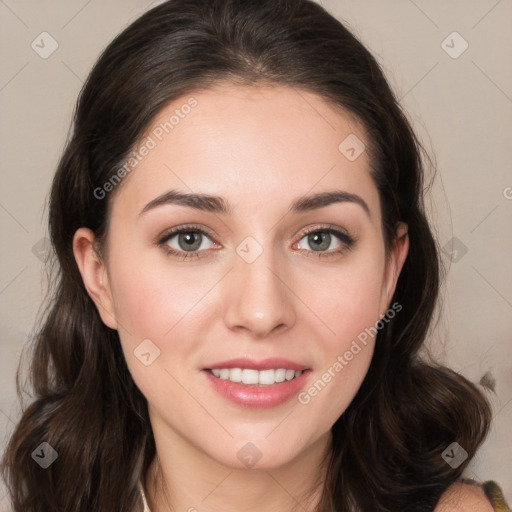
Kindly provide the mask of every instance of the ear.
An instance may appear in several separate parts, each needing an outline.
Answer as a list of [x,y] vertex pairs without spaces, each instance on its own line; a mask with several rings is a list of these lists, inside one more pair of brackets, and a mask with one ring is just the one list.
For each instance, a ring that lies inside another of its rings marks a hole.
[[73,250],[74,256],[87,292],[95,304],[102,320],[104,324],[113,329],[117,329],[114,304],[112,297],[109,280],[105,263],[98,253],[95,246],[95,236],[93,231],[87,228],[79,228],[75,233],[73,240]]
[[408,253],[409,248],[408,225],[400,221],[397,225],[395,232],[395,237],[392,243],[386,264],[385,275],[382,292],[382,303],[385,304],[386,310],[388,309],[393,295],[396,288],[397,281]]

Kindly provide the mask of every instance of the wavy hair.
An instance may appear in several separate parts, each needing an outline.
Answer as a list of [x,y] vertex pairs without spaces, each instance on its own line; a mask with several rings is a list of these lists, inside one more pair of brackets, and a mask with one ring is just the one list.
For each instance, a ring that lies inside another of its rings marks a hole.
[[[388,254],[399,220],[408,224],[409,252],[392,299],[403,309],[378,332],[373,358],[366,377],[352,402],[332,427],[333,444],[319,507],[321,512],[376,511],[428,512],[434,508],[442,493],[458,479],[487,434],[491,419],[490,404],[476,386],[449,368],[424,360],[419,354],[433,322],[442,273],[439,251],[424,209],[425,164],[420,144],[374,57],[342,23],[311,0],[170,0],[151,9],[126,28],[105,49],[85,82],[74,111],[73,126],[53,181],[49,201],[49,231],[56,258],[48,304],[32,345],[30,380],[33,401],[24,410],[10,438],[1,464],[15,512],[132,512],[143,509],[136,482],[143,478],[156,451],[145,398],[130,377],[117,332],[104,325],[83,283],[71,249],[74,232],[82,226],[92,229],[101,243],[108,230],[109,206],[119,186],[103,198],[97,191],[119,171],[158,113],[174,99],[225,81],[241,85],[281,85],[316,93],[333,107],[355,115],[369,135],[370,172],[380,195],[384,236]],[[45,440],[58,452],[58,460],[45,470],[33,461],[32,453]],[[470,454],[467,460],[454,469],[440,455],[455,440]],[[20,364],[16,381],[20,396]]]

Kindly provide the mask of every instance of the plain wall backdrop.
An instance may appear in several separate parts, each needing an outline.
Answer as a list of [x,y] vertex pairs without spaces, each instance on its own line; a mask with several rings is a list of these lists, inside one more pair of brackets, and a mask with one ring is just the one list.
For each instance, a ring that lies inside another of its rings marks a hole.
[[[488,438],[464,475],[479,480],[495,479],[502,486],[507,500],[512,503],[512,287],[512,0],[321,0],[321,4],[354,32],[377,58],[420,137],[439,169],[427,201],[448,271],[438,324],[429,341],[429,348],[442,361],[475,383],[484,382],[496,392],[487,392],[494,409],[494,421]],[[0,214],[2,245],[0,279],[1,318],[0,397],[0,428],[3,448],[20,412],[15,387],[15,376],[22,348],[30,340],[45,289],[42,256],[47,249],[46,204],[50,184],[67,136],[75,101],[86,76],[103,48],[128,24],[158,2],[136,0],[38,1],[0,0],[1,45],[0,94],[1,121],[0,154],[1,163]],[[0,511],[10,511],[4,487],[0,487]]]

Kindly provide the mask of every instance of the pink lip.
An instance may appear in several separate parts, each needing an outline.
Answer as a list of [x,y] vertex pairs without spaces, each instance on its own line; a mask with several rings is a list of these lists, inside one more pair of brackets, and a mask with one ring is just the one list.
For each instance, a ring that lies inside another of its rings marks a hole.
[[286,381],[269,386],[245,385],[241,383],[236,383],[215,377],[209,370],[203,370],[202,372],[215,391],[225,398],[237,405],[245,408],[262,409],[270,408],[278,406],[288,401],[298,394],[305,385],[311,370],[304,370],[301,375],[289,381]]
[[246,369],[264,370],[271,369],[277,369],[281,368],[293,370],[304,370],[309,369],[308,367],[282,358],[269,358],[258,361],[246,358],[239,358],[213,364],[204,368],[205,369],[239,368]]

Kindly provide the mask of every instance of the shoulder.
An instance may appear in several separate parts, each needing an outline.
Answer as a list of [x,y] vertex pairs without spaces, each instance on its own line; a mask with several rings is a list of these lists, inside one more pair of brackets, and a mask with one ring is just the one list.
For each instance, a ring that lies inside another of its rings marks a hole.
[[441,497],[433,512],[494,512],[494,508],[485,493],[481,485],[476,483],[467,483],[463,481],[457,481],[446,490]]

